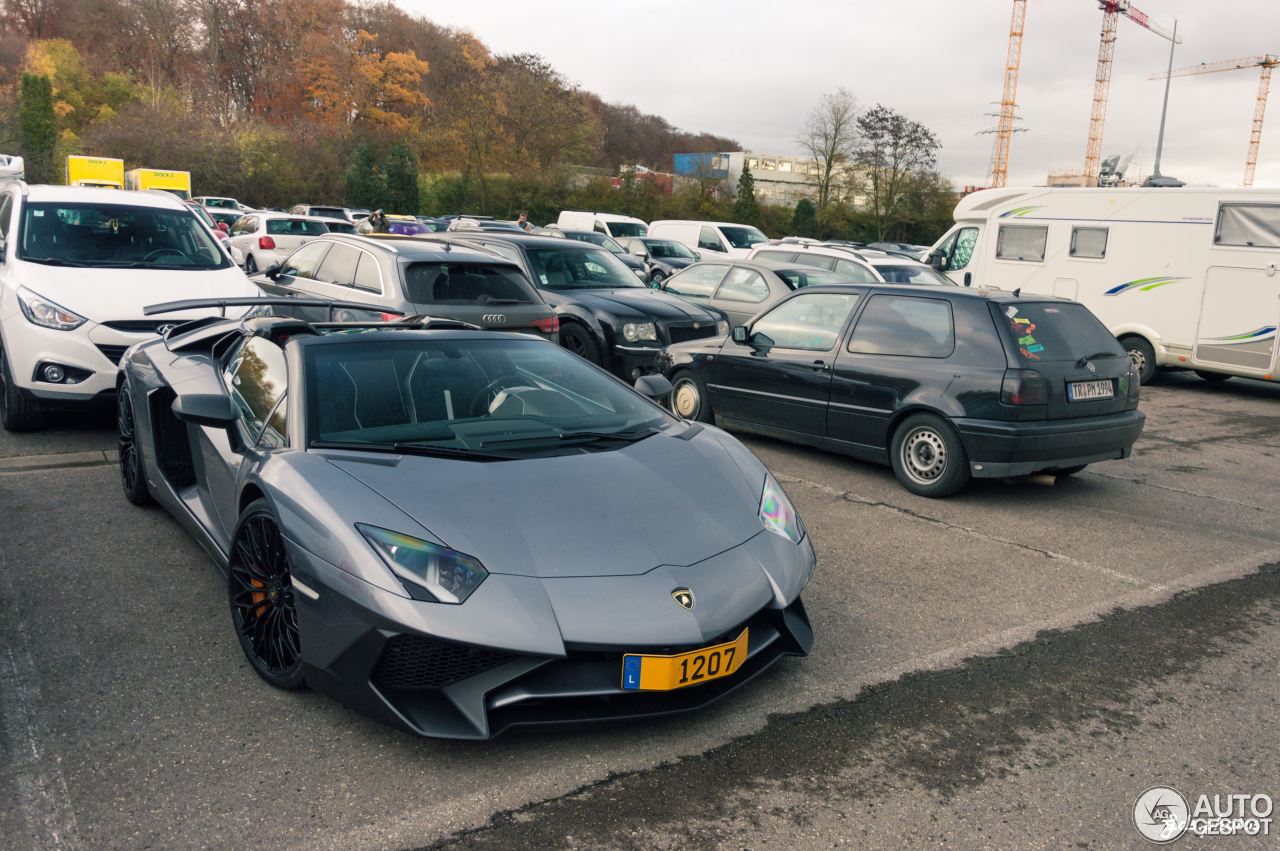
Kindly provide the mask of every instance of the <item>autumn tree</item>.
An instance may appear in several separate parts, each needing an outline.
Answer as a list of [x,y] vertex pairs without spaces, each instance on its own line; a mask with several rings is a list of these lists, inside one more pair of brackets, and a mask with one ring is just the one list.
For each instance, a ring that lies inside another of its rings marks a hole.
[[888,107],[878,104],[857,118],[859,138],[855,159],[866,180],[869,211],[877,239],[884,239],[887,232],[904,215],[904,201],[913,178],[933,168],[941,144],[936,135],[925,126]]
[[858,115],[856,102],[850,93],[842,87],[835,92],[823,95],[810,114],[796,141],[817,166],[817,212],[822,214],[832,199],[833,187],[841,176],[841,172],[853,157],[858,130]]
[[516,167],[545,171],[557,162],[590,162],[598,143],[598,124],[581,99],[580,92],[540,56],[527,53],[501,57],[496,61],[493,72],[500,79],[500,92],[504,107],[501,119],[505,135],[509,138],[512,162]]
[[19,133],[27,178],[34,183],[56,183],[57,171],[55,159],[57,133],[52,84],[48,76],[26,73],[22,76],[19,100]]

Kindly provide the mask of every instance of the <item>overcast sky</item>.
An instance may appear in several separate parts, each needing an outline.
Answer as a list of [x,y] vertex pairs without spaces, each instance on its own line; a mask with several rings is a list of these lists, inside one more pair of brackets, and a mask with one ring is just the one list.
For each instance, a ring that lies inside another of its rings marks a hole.
[[[866,107],[882,102],[930,126],[943,141],[939,168],[959,185],[986,182],[993,136],[974,134],[996,123],[989,113],[1000,96],[1011,9],[1010,0],[797,0],[756,4],[718,0],[649,0],[641,5],[606,0],[536,0],[477,3],[454,0],[396,0],[403,8],[444,25],[469,29],[498,53],[533,52],[543,55],[572,80],[610,101],[632,103],[686,130],[712,132],[738,139],[748,149],[781,154],[797,154],[796,133],[819,95],[843,85]],[[1043,183],[1048,170],[1079,170],[1083,161],[1102,15],[1095,0],[1029,0],[1017,102],[1025,131],[1014,138],[1009,171],[1009,184]],[[1162,171],[1192,183],[1240,185],[1260,74],[1249,69],[1173,79]],[[1177,17],[1183,43],[1176,49],[1175,67],[1280,51],[1280,0],[1144,0],[1139,7],[1168,28]],[[1143,173],[1151,171],[1163,84],[1146,79],[1168,62],[1168,42],[1124,18],[1120,21],[1102,154],[1131,154]],[[1280,187],[1280,73],[1276,74],[1269,126],[1264,132],[1255,185]]]

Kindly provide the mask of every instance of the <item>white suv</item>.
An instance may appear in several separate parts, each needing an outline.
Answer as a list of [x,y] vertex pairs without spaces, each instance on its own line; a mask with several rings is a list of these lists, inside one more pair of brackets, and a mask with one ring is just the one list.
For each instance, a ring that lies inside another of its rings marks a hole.
[[235,265],[204,226],[179,198],[159,193],[36,185],[15,181],[0,185],[0,424],[10,432],[39,428],[45,410],[111,396],[117,388],[118,363],[128,347],[176,323],[219,312],[215,310],[186,311],[151,317],[143,316],[144,306],[180,299],[261,295],[259,291]]

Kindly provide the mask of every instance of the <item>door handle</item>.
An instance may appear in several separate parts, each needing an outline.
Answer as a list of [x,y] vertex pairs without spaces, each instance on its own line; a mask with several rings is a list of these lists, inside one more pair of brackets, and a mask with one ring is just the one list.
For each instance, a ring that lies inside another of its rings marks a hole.
[[827,366],[825,362],[821,360],[814,360],[809,368],[816,372],[824,372],[827,370]]

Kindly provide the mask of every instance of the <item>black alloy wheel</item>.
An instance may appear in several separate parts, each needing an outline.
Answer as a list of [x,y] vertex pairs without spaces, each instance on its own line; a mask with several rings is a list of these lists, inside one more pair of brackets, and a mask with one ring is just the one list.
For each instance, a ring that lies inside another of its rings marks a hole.
[[245,508],[238,525],[228,571],[228,591],[233,625],[245,655],[256,672],[269,684],[282,689],[298,689],[304,685],[300,636],[289,561],[274,515],[265,499],[259,499]]
[[246,274],[255,274],[258,270],[256,262],[252,254],[245,257],[245,270]]
[[117,398],[117,428],[119,464],[122,488],[127,499],[132,503],[139,506],[151,504],[153,500],[149,492],[135,435],[135,423],[130,384],[126,380],[119,388]]
[[601,364],[599,348],[587,329],[575,323],[561,324],[560,333],[560,342],[562,347],[590,362],[597,365]]

